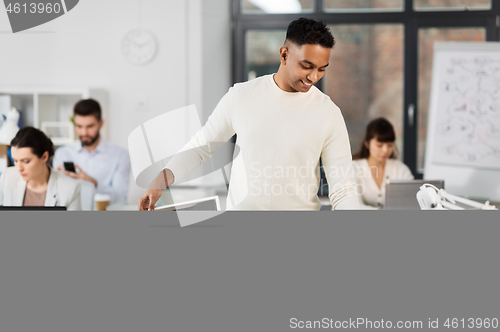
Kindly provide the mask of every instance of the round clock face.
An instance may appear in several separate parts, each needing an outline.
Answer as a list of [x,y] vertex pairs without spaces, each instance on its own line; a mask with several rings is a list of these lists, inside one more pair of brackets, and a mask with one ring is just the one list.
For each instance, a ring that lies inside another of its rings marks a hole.
[[155,36],[151,32],[144,30],[140,29],[136,29],[131,31],[127,33],[122,42],[122,51],[124,56],[127,60],[133,64],[138,65],[142,65],[147,63],[151,61],[154,57],[156,53],[157,49],[157,42]]

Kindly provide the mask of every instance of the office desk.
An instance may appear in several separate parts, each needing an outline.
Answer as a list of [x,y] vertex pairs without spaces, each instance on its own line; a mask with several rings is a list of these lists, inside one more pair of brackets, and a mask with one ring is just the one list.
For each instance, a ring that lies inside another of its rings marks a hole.
[[178,226],[175,212],[158,211],[154,212],[53,212],[49,213],[7,212],[0,213],[0,314],[1,330],[10,332],[151,331],[239,331],[289,331],[289,318],[318,319],[325,317],[344,320],[351,318],[423,320],[438,317],[497,317],[500,304],[498,280],[500,273],[500,213],[496,211],[422,211],[411,213],[387,211],[286,212],[228,212],[193,226],[182,228]]
[[[174,187],[175,193],[175,202],[180,203],[213,196],[219,196],[221,207],[222,210],[226,210],[226,202],[227,192],[223,190],[226,187],[197,187],[178,186]],[[138,207],[138,202],[134,202],[133,204],[117,205],[108,206],[107,211],[137,211]],[[160,198],[159,205],[169,205],[174,203],[170,189],[165,189]]]
[[[223,190],[225,188],[219,187],[210,188],[194,187],[176,187],[177,203],[181,203],[184,201],[188,201],[218,195],[220,202],[222,211],[226,211],[227,192]],[[107,211],[137,211],[138,203],[133,204],[117,205],[108,206]],[[169,190],[164,190],[161,199],[160,205],[174,204]],[[331,211],[330,199],[326,196],[319,196],[322,211]]]

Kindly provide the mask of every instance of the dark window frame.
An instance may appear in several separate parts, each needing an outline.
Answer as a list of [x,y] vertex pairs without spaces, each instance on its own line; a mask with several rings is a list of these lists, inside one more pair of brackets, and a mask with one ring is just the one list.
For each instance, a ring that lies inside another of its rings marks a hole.
[[[241,12],[240,0],[232,0],[232,84],[245,81],[245,37],[248,30],[286,29],[290,22],[300,17],[304,17],[322,21],[326,24],[364,24],[389,23],[402,24],[404,29],[404,103],[403,114],[404,121],[403,128],[404,136],[403,140],[404,162],[409,167],[416,178],[422,178],[423,174],[419,173],[417,169],[418,114],[418,32],[420,28],[436,27],[441,28],[448,27],[452,28],[461,27],[481,27],[486,29],[486,41],[500,41],[500,1],[492,0],[492,6],[491,10],[449,11],[414,11],[413,6],[413,0],[404,0],[405,6],[404,11],[344,13],[332,13],[323,11],[324,0],[314,0],[314,11],[309,13],[289,14],[245,14]],[[410,105],[414,105],[413,126],[407,114]],[[318,84],[318,88],[322,89],[322,84]]]

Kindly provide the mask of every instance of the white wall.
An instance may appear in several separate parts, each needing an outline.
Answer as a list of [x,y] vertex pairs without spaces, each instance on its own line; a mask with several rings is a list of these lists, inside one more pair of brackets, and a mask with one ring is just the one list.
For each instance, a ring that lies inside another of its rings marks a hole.
[[[3,5],[0,10],[0,86],[20,87],[31,86],[87,86],[106,90],[108,94],[108,109],[104,112],[109,140],[125,148],[130,131],[145,121],[165,112],[194,103],[204,111],[204,120],[230,85],[230,0],[203,1],[199,0],[141,0],[142,26],[155,34],[159,43],[158,53],[152,62],[143,66],[133,66],[121,54],[121,42],[126,33],[138,26],[138,0],[86,0],[79,2],[75,8],[56,20],[23,32],[12,34]],[[128,202],[135,203],[143,190],[132,185]],[[149,100],[149,111],[137,112],[137,103],[142,99]],[[183,130],[174,126],[171,130]]]
[[231,85],[231,53],[230,2],[229,0],[215,0],[210,1],[204,1],[203,10],[203,50],[204,54],[203,61],[203,105],[203,110],[205,115],[210,114],[212,109],[216,106],[221,97],[226,93]]

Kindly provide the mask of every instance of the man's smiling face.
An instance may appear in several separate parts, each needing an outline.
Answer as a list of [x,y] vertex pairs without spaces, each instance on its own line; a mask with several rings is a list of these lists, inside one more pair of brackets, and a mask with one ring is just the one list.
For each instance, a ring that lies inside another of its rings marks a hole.
[[305,44],[301,46],[295,44],[291,42],[287,42],[280,50],[281,58],[281,64],[284,70],[285,78],[285,86],[280,87],[284,90],[290,92],[306,92],[323,77],[326,67],[329,65],[330,49],[317,44]]

